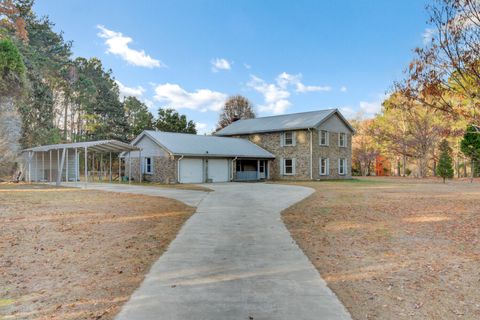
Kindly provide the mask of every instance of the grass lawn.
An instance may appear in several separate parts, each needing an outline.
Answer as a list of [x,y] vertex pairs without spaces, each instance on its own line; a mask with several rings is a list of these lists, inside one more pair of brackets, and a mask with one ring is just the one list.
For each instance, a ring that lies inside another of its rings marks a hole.
[[139,285],[152,264],[163,253],[182,225],[193,214],[194,209],[174,200],[164,198],[64,188],[56,188],[43,185],[28,185],[0,184],[0,319],[112,319],[122,305]]
[[464,181],[449,182],[444,185],[438,180],[421,180],[386,178],[373,178],[348,181],[320,182],[298,182],[316,190],[312,196],[284,211],[283,220],[294,238],[319,271],[330,287],[350,311],[354,319],[480,319],[480,183]]

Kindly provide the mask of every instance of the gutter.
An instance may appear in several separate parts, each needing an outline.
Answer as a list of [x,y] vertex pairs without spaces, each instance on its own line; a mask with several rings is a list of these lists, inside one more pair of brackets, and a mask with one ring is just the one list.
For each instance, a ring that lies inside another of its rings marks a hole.
[[310,159],[311,157],[310,166],[310,172],[311,180],[313,180],[313,133],[310,128],[309,130],[310,132]]
[[180,183],[180,162],[184,157],[184,155],[180,155],[182,156],[177,160],[177,183]]

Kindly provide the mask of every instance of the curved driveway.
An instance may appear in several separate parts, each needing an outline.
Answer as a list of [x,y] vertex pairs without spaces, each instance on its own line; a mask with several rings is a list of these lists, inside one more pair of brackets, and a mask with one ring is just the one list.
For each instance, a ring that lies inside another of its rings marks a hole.
[[192,205],[197,204],[197,211],[186,223],[168,249],[152,267],[144,281],[124,306],[116,319],[216,320],[263,319],[351,319],[346,310],[320,277],[317,271],[290,236],[280,217],[281,211],[311,194],[312,190],[304,187],[257,183],[226,183],[207,185],[215,191],[209,193],[194,191],[163,189],[155,187],[100,185],[99,189],[114,191],[141,193],[171,197]]

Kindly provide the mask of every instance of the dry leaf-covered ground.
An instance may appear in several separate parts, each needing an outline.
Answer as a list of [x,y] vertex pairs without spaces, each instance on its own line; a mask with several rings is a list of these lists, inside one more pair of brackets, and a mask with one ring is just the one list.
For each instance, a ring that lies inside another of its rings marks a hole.
[[57,189],[46,186],[0,184],[0,319],[111,319],[143,279],[150,266],[161,254],[176,235],[182,225],[193,213],[194,209],[174,200],[162,198],[63,188]]
[[443,184],[438,180],[421,180],[386,178],[372,178],[338,182],[306,182],[298,183],[316,189],[315,194],[285,211],[282,216],[293,237],[351,313],[354,319],[480,319],[480,182],[456,181]]

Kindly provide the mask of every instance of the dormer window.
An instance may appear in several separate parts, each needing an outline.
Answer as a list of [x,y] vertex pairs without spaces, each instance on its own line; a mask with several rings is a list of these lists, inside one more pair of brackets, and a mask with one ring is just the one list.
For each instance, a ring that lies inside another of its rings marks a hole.
[[339,139],[338,143],[339,147],[345,147],[346,145],[346,134],[344,133],[339,133]]
[[329,132],[325,130],[321,130],[320,133],[320,137],[319,141],[321,146],[328,146],[329,144]]

